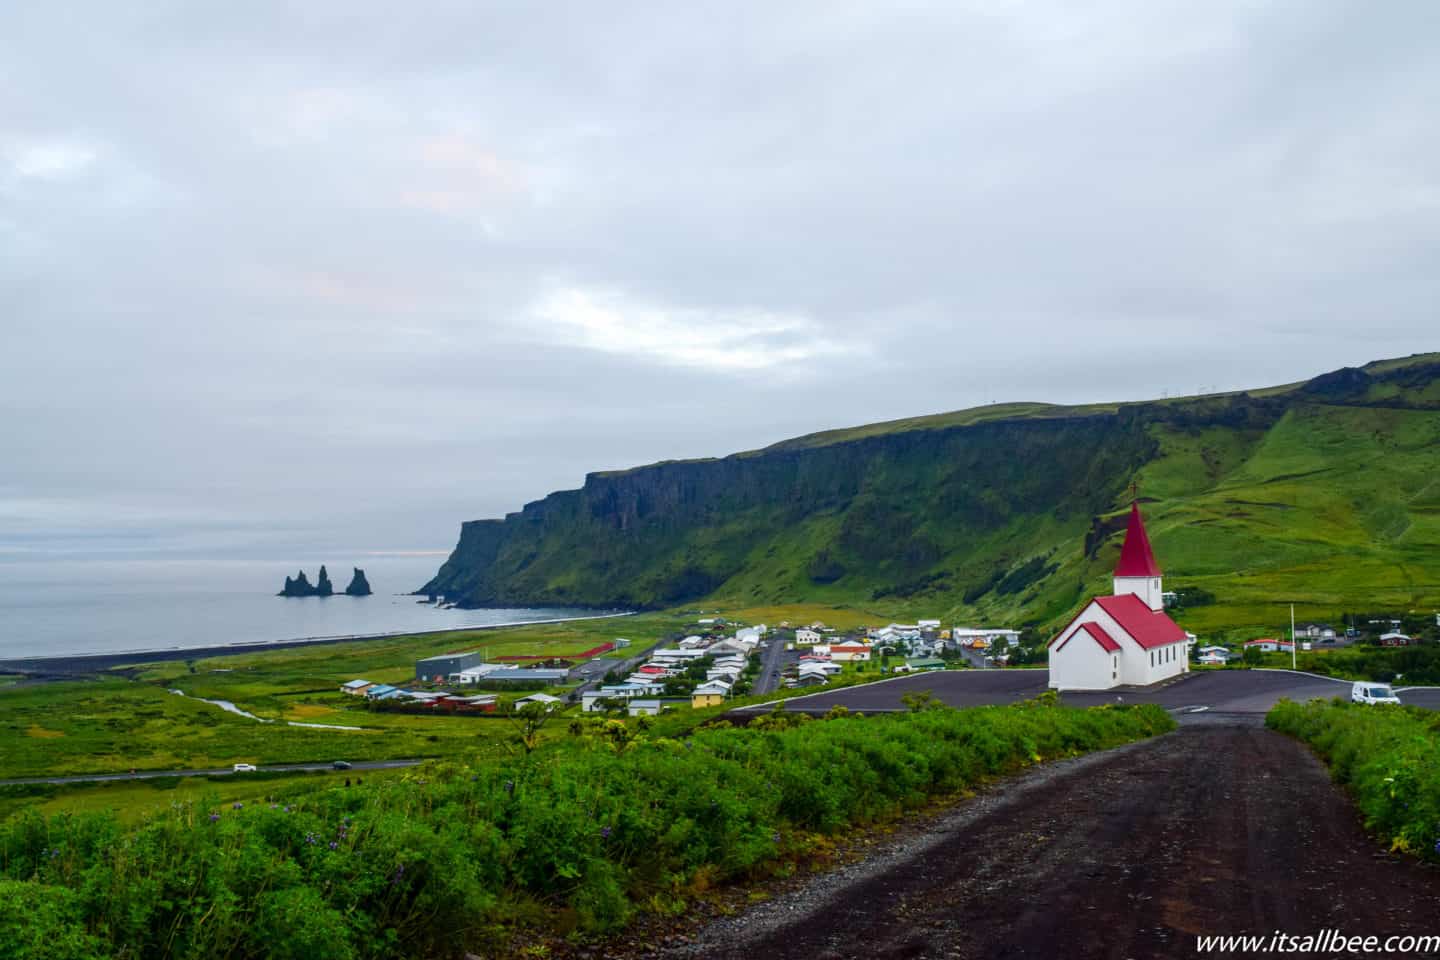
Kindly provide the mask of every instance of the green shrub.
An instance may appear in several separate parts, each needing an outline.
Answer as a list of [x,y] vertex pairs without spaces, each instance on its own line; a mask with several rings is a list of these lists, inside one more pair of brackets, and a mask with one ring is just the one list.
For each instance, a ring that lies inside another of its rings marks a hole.
[[[301,956],[356,960],[375,957],[450,956],[494,940],[510,917],[540,915],[590,931],[611,931],[627,923],[639,904],[675,905],[690,884],[742,879],[805,847],[807,835],[851,828],[1036,762],[1127,742],[1173,728],[1169,715],[1154,706],[1076,710],[1039,702],[960,711],[939,707],[902,714],[802,722],[785,713],[759,718],[750,728],[718,727],[681,739],[645,736],[619,723],[505,759],[431,765],[370,787],[316,789],[288,802],[224,805],[173,802],[169,811],[127,831],[107,815],[18,816],[0,825],[0,904],[0,956],[105,956],[105,945],[124,958]],[[613,725],[629,732],[625,738],[607,735]]]
[[1369,827],[1394,849],[1440,861],[1440,715],[1420,708],[1353,704],[1337,700],[1299,704],[1283,699],[1266,717],[1267,726],[1308,743],[1328,765],[1337,781],[1347,786]]

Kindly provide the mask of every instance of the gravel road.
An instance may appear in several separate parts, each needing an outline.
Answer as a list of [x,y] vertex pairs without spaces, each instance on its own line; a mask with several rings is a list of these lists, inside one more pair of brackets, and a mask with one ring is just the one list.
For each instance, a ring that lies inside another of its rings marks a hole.
[[1329,929],[1368,935],[1440,935],[1440,871],[1387,853],[1363,832],[1358,814],[1313,756],[1297,742],[1254,725],[1193,725],[1161,738],[1039,769],[959,806],[921,834],[866,860],[812,879],[797,889],[703,928],[690,942],[650,954],[657,957],[832,960],[840,958],[1142,958],[1197,957],[1196,936],[1223,934],[1312,934]]

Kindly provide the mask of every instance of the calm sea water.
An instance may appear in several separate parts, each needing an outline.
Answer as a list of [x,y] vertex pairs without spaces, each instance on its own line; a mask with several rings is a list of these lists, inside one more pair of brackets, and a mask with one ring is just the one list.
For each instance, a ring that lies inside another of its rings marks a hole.
[[[49,561],[0,563],[0,658],[169,649],[403,631],[435,630],[590,615],[595,612],[553,608],[463,610],[439,609],[404,594],[421,586],[436,570],[444,557],[357,557],[375,593],[371,597],[283,598],[273,596],[297,567],[259,561]],[[350,580],[352,564],[337,558],[326,561],[335,590],[343,590]],[[318,578],[318,562],[303,567],[312,583]]]

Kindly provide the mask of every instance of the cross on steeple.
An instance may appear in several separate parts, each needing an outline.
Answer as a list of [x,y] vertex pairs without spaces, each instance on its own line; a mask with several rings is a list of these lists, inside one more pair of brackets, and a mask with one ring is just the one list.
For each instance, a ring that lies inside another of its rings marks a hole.
[[1138,494],[1139,488],[1138,479],[1132,479],[1129,485],[1130,498],[1134,501],[1138,499]]

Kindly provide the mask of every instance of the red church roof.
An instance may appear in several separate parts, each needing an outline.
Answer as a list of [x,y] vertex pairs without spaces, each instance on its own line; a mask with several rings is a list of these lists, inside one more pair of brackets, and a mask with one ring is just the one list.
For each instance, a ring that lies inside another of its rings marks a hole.
[[1119,624],[1121,628],[1143,648],[1150,649],[1188,640],[1187,634],[1163,611],[1154,611],[1138,597],[1132,594],[1123,594],[1118,596],[1097,597],[1094,601]]
[[1132,502],[1132,509],[1125,538],[1118,563],[1114,573],[1115,577],[1159,577],[1161,572],[1153,554],[1138,506],[1138,502]]
[[1056,648],[1057,653],[1063,650],[1068,642],[1079,636],[1081,632],[1088,633],[1092,639],[1102,647],[1106,653],[1114,653],[1119,652],[1120,646],[1109,633],[1104,632],[1104,628],[1097,623],[1081,623],[1080,629],[1070,635],[1070,639]]

